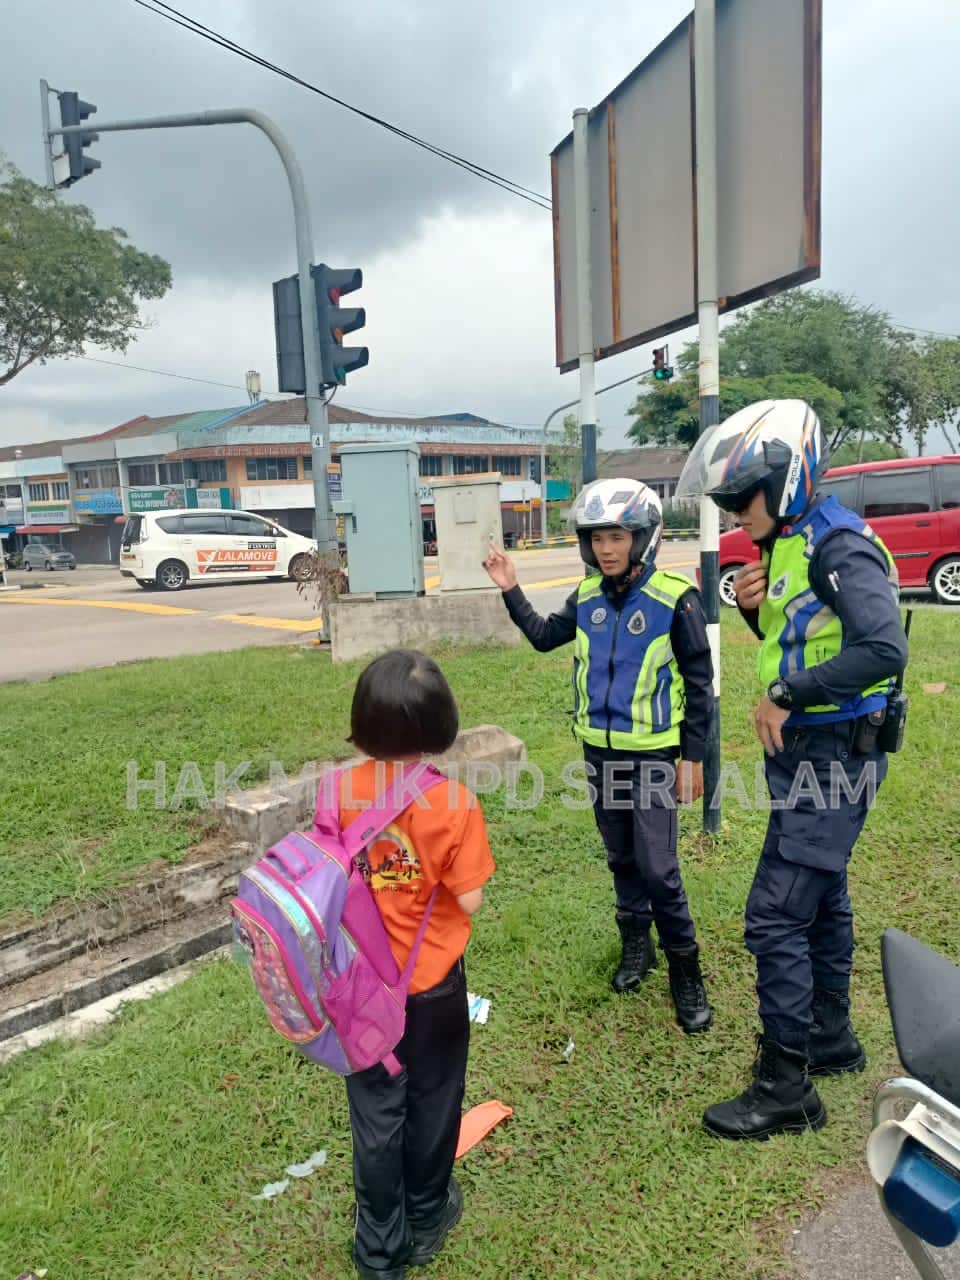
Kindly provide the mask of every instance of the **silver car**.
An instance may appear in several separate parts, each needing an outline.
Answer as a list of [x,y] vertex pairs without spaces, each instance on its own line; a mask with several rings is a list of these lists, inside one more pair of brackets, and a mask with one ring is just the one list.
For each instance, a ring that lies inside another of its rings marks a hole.
[[54,544],[38,543],[29,543],[23,548],[22,557],[24,570],[29,572],[35,568],[48,570],[57,569],[75,570],[78,565],[73,554]]

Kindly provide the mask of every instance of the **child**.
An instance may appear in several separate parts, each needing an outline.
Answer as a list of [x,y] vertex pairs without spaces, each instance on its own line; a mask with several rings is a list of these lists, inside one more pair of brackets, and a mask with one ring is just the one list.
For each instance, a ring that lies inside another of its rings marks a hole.
[[[381,1064],[346,1078],[352,1132],[356,1215],[353,1255],[360,1276],[373,1280],[403,1280],[406,1264],[424,1266],[434,1257],[462,1213],[462,1192],[451,1174],[459,1134],[469,1035],[464,955],[471,929],[470,918],[483,902],[483,886],[495,870],[482,814],[474,796],[458,783],[428,789],[366,850],[364,873],[373,892],[399,968],[405,964],[432,891],[439,887],[414,972],[407,1004],[405,1033],[395,1052],[404,1069],[393,1079]],[[350,741],[371,758],[343,774],[339,820],[344,828],[390,784],[398,767],[447,750],[458,735],[458,712],[450,687],[436,664],[422,653],[399,649],[374,660],[360,676],[352,703]]]
[[623,956],[611,983],[618,993],[635,989],[658,961],[649,930],[654,921],[669,964],[669,983],[679,1025],[688,1033],[704,1032],[713,1021],[700,970],[698,947],[677,860],[677,760],[680,756],[680,797],[689,803],[703,795],[702,762],[713,700],[713,671],[701,598],[691,582],[677,574],[657,570],[654,562],[663,524],[659,499],[645,484],[627,478],[596,481],[583,489],[570,512],[584,562],[595,570],[571,595],[562,610],[545,619],[535,612],[519,587],[513,563],[494,546],[483,565],[499,587],[512,620],[540,652],[574,641],[574,733],[582,744],[588,773],[595,790],[594,811],[613,875]]

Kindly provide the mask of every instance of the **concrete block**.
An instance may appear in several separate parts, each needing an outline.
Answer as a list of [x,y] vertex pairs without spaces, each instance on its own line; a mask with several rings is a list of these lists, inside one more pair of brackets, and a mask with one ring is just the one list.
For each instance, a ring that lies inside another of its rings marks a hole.
[[511,646],[520,644],[523,636],[510,620],[497,589],[441,595],[355,602],[349,597],[341,597],[331,608],[331,639],[332,661],[339,662],[374,656],[394,648],[419,648],[440,642],[473,643],[493,640]]
[[508,763],[527,760],[526,747],[522,740],[511,735],[499,726],[483,725],[462,731],[453,745],[443,756],[436,757],[433,762],[442,771],[472,763],[489,763],[504,769]]
[[[257,857],[289,831],[307,826],[312,820],[320,778],[329,770],[335,768],[352,768],[365,757],[357,757],[347,761],[318,763],[305,767],[300,776],[282,784],[268,784],[248,790],[228,799],[223,811],[223,821],[232,839],[243,842]],[[527,759],[525,744],[498,726],[484,725],[463,730],[449,751],[432,762],[470,786],[470,765],[491,765],[503,772],[508,763]]]

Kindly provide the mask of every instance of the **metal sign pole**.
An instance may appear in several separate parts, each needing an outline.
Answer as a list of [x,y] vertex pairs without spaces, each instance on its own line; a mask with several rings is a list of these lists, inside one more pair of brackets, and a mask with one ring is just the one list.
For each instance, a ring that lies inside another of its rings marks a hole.
[[590,204],[588,146],[588,110],[580,107],[573,112],[573,140],[576,246],[581,439],[583,456],[582,475],[584,485],[596,479],[596,429],[595,368],[592,310],[590,236]]
[[[697,260],[699,343],[699,427],[701,435],[719,422],[719,347],[718,302],[716,81],[716,0],[696,0],[694,18],[696,140]],[[719,790],[720,770],[720,688],[719,511],[711,500],[703,498],[700,511],[700,546],[701,584],[714,669],[715,705],[706,745],[704,771],[703,829],[711,834],[719,832],[721,819]]]

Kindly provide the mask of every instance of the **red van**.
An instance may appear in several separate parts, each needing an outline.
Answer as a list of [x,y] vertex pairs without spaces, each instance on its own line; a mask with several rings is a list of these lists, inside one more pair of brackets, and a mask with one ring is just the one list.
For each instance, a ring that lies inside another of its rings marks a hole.
[[[863,516],[895,557],[902,588],[930,590],[941,604],[960,605],[960,455],[944,456],[900,459],[843,466],[829,470],[820,485],[821,494],[834,494],[841,504]],[[758,551],[747,534],[739,528],[721,535],[719,542],[720,593],[723,603],[734,607],[733,576],[743,564],[758,558]]]

